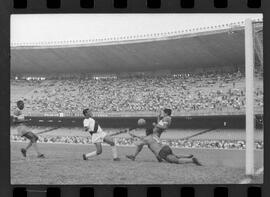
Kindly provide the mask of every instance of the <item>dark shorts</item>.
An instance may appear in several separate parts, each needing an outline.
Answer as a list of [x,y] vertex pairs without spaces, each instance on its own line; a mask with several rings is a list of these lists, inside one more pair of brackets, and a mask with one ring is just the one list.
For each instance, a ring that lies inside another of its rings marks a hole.
[[38,138],[39,137],[35,134],[31,132],[28,132],[22,136],[28,139],[33,143],[37,142]]
[[171,154],[173,154],[171,149],[168,145],[164,145],[160,151],[159,153],[159,157],[163,159],[166,159],[167,156]]

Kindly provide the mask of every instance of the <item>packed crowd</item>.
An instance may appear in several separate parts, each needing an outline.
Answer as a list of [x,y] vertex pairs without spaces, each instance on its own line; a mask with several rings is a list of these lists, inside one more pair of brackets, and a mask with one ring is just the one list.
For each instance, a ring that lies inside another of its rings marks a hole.
[[[229,72],[185,73],[172,74],[160,77],[158,76],[147,76],[115,77],[106,79],[86,78],[80,78],[80,77],[64,79],[47,79],[43,81],[31,81],[11,80],[11,87],[20,88],[22,89],[28,87],[27,94],[20,95],[25,99],[26,111],[30,112],[49,113],[61,113],[76,114],[81,112],[81,109],[91,106],[94,111],[101,112],[119,112],[156,111],[163,107],[168,107],[175,111],[183,112],[204,111],[231,111],[244,110],[245,104],[245,86],[244,73],[239,71],[237,72]],[[255,77],[255,102],[256,108],[263,109],[263,91],[262,78]],[[11,100],[14,95],[11,94]]]
[[[245,149],[245,141],[243,140],[189,140],[169,139],[163,139],[161,143],[166,144],[174,148],[201,148],[222,149]],[[77,144],[91,144],[91,138],[89,137],[75,136],[39,136],[39,141],[37,142],[46,143],[56,143]],[[135,142],[133,138],[116,138],[116,144],[122,146],[134,146],[134,142]],[[19,137],[15,135],[11,135],[11,140],[14,141],[26,141],[26,139],[24,138]],[[263,141],[256,141],[255,143],[256,149],[263,149]]]

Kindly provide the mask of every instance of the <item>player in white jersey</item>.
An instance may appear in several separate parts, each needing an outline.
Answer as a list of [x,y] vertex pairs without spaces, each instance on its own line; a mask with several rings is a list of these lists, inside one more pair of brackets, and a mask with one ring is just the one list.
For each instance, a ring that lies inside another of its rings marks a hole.
[[101,129],[101,128],[97,121],[92,118],[93,115],[90,109],[84,109],[83,112],[83,114],[85,118],[83,122],[84,127],[85,131],[90,133],[92,139],[92,143],[95,144],[97,150],[86,154],[83,154],[83,159],[86,160],[91,157],[98,155],[100,155],[102,152],[102,147],[101,143],[104,142],[110,145],[111,145],[112,149],[113,159],[114,161],[118,161],[120,160],[117,155],[117,151],[115,143],[113,138]]
[[18,100],[20,101],[17,101],[17,107],[13,114],[13,121],[16,126],[17,126],[17,130],[18,134],[20,137],[24,137],[30,141],[26,148],[22,148],[21,151],[22,154],[25,158],[26,156],[27,151],[32,145],[38,156],[38,158],[44,158],[44,154],[40,153],[40,152],[37,145],[38,137],[37,135],[30,131],[28,127],[26,126],[27,120],[26,121],[23,112],[24,107],[24,103],[22,100]]

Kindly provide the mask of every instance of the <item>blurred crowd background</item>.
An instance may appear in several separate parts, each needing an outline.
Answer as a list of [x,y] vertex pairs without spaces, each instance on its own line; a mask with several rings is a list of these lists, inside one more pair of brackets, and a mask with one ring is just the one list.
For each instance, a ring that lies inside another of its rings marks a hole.
[[[213,140],[202,139],[192,140],[169,139],[162,139],[162,144],[166,144],[174,148],[200,148],[223,149],[245,149],[245,140],[228,140],[230,139],[222,140],[217,140],[219,139]],[[39,138],[38,142],[47,143],[56,143],[77,144],[91,144],[91,137],[79,136],[39,136]],[[132,138],[117,137],[115,141],[117,145],[124,146],[134,146],[136,139]],[[26,141],[26,139],[24,138],[19,137],[15,135],[11,135],[11,141],[15,141],[19,142]],[[263,149],[263,140],[258,140],[260,141],[255,141],[255,145],[256,149]]]
[[[23,99],[25,103],[25,109],[26,113],[62,113],[72,116],[81,115],[82,109],[89,107],[97,112],[155,112],[164,107],[170,108],[175,112],[207,112],[214,111],[218,112],[227,111],[229,112],[245,110],[245,81],[244,72],[239,70],[227,72],[221,71],[210,71],[199,73],[185,72],[177,72],[159,76],[147,75],[143,73],[137,74],[132,74],[124,76],[110,75],[95,77],[85,74],[54,75],[43,78],[20,78],[16,76],[11,78],[11,109],[14,108],[18,99]],[[255,110],[263,111],[263,73],[255,69],[255,85],[254,90],[255,100],[254,104]]]

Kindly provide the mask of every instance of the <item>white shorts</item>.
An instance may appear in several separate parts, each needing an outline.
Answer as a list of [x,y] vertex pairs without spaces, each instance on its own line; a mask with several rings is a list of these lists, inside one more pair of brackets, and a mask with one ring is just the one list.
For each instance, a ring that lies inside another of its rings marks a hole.
[[106,132],[100,132],[92,134],[92,143],[99,143],[103,142],[104,139],[107,134]]

